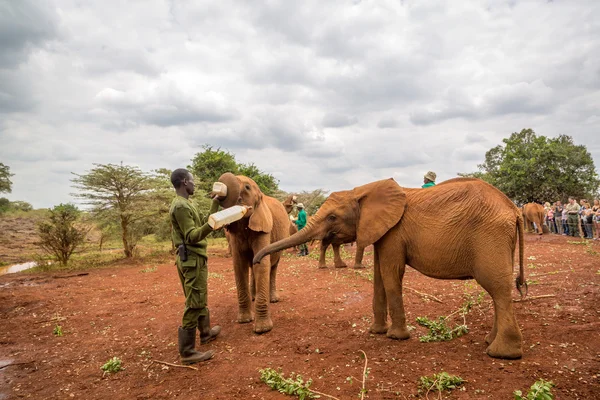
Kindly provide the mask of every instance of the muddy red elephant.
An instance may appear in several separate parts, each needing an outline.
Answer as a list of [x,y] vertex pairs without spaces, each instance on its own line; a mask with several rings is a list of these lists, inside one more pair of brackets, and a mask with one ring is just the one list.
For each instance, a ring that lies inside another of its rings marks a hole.
[[[225,208],[238,204],[251,207],[243,218],[226,226],[232,254],[238,299],[239,310],[237,319],[239,323],[247,323],[254,320],[254,332],[261,333],[270,331],[273,327],[269,309],[269,302],[277,302],[276,280],[277,270],[280,259],[280,252],[273,252],[270,257],[266,257],[258,264],[252,265],[252,256],[271,243],[289,237],[289,220],[285,209],[281,202],[274,198],[264,195],[256,183],[250,178],[241,175],[237,176],[227,173],[218,179],[227,185],[227,198],[220,203]],[[251,281],[249,286],[249,271],[251,271]],[[252,300],[254,300],[254,314],[252,308]]]
[[[523,219],[520,210],[500,191],[483,181],[472,178],[456,178],[427,189],[402,188],[392,179],[378,181],[346,191],[332,193],[306,227],[295,235],[267,246],[256,254],[253,261],[260,262],[265,255],[314,239],[320,239],[332,243],[345,243],[356,241],[361,248],[374,243],[374,288],[373,305],[374,321],[370,328],[371,333],[384,334],[393,339],[408,339],[410,335],[407,328],[402,293],[402,280],[407,265],[430,277],[441,279],[475,279],[492,297],[495,311],[492,328],[486,339],[488,356],[512,359],[522,357],[522,335],[514,315],[512,299],[514,256],[518,238],[519,246],[519,274],[516,285],[520,292],[525,285],[523,263]],[[439,219],[439,210],[443,210],[453,218]],[[391,322],[388,326],[388,309]]]
[[[522,210],[525,222],[525,226],[527,231],[532,231],[541,235],[544,233],[549,233],[547,226],[544,224],[545,216],[545,211],[543,206],[537,203],[528,203],[523,206]],[[535,228],[533,224],[533,223],[535,223]]]

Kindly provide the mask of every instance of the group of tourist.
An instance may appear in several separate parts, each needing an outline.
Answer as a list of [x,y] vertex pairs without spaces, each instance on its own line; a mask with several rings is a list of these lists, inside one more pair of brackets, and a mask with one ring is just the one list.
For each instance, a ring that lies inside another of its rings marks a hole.
[[552,233],[565,235],[576,236],[588,239],[600,240],[600,200],[594,199],[592,205],[585,199],[581,199],[578,203],[573,197],[569,197],[569,202],[563,206],[561,202],[557,200],[553,205],[548,202],[544,203],[545,215],[545,224]]

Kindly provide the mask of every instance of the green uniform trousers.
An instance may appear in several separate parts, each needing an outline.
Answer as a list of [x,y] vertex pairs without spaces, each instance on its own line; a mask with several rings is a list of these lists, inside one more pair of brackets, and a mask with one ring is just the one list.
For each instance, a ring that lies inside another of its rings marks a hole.
[[182,320],[182,328],[187,329],[197,328],[198,323],[198,317],[207,315],[207,280],[208,276],[206,259],[190,252],[188,254],[188,260],[183,262],[177,256],[177,269],[185,297],[185,307]]
[[569,234],[571,236],[579,236],[579,216],[576,214],[568,214],[568,218]]

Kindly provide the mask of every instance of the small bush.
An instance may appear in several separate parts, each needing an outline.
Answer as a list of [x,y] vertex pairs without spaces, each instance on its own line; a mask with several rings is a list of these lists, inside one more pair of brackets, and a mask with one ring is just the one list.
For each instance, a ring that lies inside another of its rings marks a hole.
[[53,332],[54,335],[57,336],[63,336],[63,331],[61,326],[57,324],[54,329]]
[[427,317],[417,317],[416,319],[417,323],[429,329],[429,334],[423,335],[418,339],[422,342],[428,342],[449,341],[455,338],[462,336],[468,332],[468,327],[465,325],[458,325],[451,329],[447,324],[447,317],[441,317],[436,321],[429,320]]
[[309,388],[312,383],[312,379],[310,379],[305,383],[301,375],[297,375],[293,372],[291,373],[290,378],[285,378],[281,372],[281,368],[278,372],[271,368],[266,368],[259,371],[261,374],[261,380],[274,390],[278,390],[280,393],[298,396],[300,400],[320,397],[312,393]]
[[116,357],[112,357],[114,358],[108,360],[101,368],[104,372],[105,373],[116,373],[122,370],[122,363],[120,359]]
[[551,389],[555,384],[551,381],[544,381],[542,378],[533,384],[530,388],[526,396],[523,397],[522,393],[519,389],[513,392],[515,400],[550,400],[554,399],[554,395],[551,393]]
[[440,393],[447,390],[448,391],[452,390],[463,384],[465,381],[460,377],[455,375],[451,375],[446,372],[440,372],[439,374],[435,374],[431,377],[427,376],[421,376],[419,386],[419,393],[427,393],[431,391],[436,391]]

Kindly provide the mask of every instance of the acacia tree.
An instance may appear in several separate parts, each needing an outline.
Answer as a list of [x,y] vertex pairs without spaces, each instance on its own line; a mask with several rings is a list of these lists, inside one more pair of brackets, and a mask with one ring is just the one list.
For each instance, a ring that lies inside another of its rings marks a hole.
[[10,193],[12,189],[12,182],[9,178],[14,175],[10,173],[10,167],[2,163],[0,163],[0,193]]
[[591,156],[584,145],[575,145],[572,138],[566,135],[561,135],[556,138],[548,138],[544,136],[539,136],[531,129],[524,129],[520,132],[513,132],[509,138],[503,139],[503,145],[499,145],[486,152],[484,164],[478,164],[479,172],[458,175],[465,176],[473,176],[483,179],[492,184],[505,193],[510,198],[519,203],[553,201],[557,200],[566,201],[568,196],[574,196],[580,198],[592,195],[598,190],[600,182]]
[[54,256],[59,263],[64,266],[67,265],[69,259],[75,250],[84,242],[88,229],[76,226],[76,222],[81,212],[73,204],[60,204],[49,211],[49,219],[38,224],[38,233],[40,240],[38,244],[42,249]]
[[72,179],[75,188],[79,190],[74,196],[83,199],[85,203],[91,206],[93,215],[100,220],[117,222],[120,227],[125,256],[128,258],[133,257],[137,241],[145,234],[152,233],[153,221],[162,214],[168,212],[169,202],[167,191],[168,183],[155,174],[146,174],[136,167],[121,164],[120,165],[110,164],[95,164],[94,168],[86,174],[81,175],[73,173],[76,177]]

